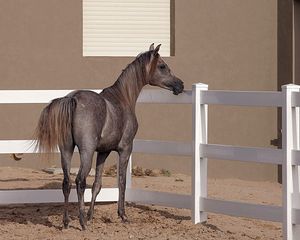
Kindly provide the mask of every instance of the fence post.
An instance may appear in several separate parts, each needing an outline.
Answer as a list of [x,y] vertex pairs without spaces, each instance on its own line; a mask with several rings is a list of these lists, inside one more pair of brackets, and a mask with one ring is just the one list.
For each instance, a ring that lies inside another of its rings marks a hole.
[[[300,209],[300,166],[295,165],[297,166],[292,166],[293,185],[292,206],[295,209]],[[293,121],[293,135],[294,133],[293,140],[294,141],[293,148],[295,150],[300,150],[300,105],[293,107],[292,117]],[[293,225],[293,236],[295,240],[296,236],[300,236],[300,225]],[[297,88],[298,86],[298,92],[300,92],[300,86],[296,85]]]
[[207,158],[201,158],[201,153],[200,144],[207,143],[207,105],[201,103],[201,91],[208,90],[208,85],[200,83],[196,83],[198,84],[193,84],[192,90],[193,98],[193,116],[192,114],[193,122],[193,152],[192,175],[192,220],[194,224],[201,222],[207,221],[207,213],[202,211],[200,213],[200,207],[201,197],[207,197]]
[[[292,198],[293,194],[293,176],[298,169],[296,166],[292,166],[292,150],[297,147],[298,143],[296,130],[298,123],[296,123],[297,117],[296,111],[295,107],[292,107],[292,92],[299,92],[300,86],[289,84],[282,86],[283,99],[282,114],[282,149],[284,153],[284,157],[282,165],[282,195],[283,199],[282,203],[283,209],[283,220],[282,224],[283,230],[283,239],[288,240],[296,240],[296,226],[292,222],[293,201]],[[294,189],[296,186],[294,184]],[[295,188],[294,192],[296,192]]]

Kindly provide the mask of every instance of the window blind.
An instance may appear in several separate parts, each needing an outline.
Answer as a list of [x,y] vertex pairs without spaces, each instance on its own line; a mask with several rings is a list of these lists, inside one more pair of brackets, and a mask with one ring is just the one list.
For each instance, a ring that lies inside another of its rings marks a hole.
[[147,51],[151,43],[162,44],[160,51],[161,56],[170,56],[170,42],[171,38],[170,33],[170,0],[94,0],[83,0],[83,56],[135,56],[142,52]]

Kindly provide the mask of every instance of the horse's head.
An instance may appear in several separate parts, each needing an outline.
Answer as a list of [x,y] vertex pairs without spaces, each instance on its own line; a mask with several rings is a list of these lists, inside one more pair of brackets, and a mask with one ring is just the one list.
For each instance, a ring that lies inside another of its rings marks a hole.
[[158,52],[160,48],[160,43],[154,50],[154,44],[151,44],[149,51],[151,53],[150,62],[148,66],[148,72],[149,76],[148,81],[150,85],[157,86],[173,91],[173,94],[178,95],[178,94],[183,92],[184,88],[184,84],[183,81],[176,77],[168,66],[163,60],[160,56]]

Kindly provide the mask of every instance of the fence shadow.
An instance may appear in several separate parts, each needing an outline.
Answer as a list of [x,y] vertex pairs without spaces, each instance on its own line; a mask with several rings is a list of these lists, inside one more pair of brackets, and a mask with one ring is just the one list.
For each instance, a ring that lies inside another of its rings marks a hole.
[[191,217],[189,216],[175,215],[177,214],[170,213],[170,211],[167,211],[159,209],[152,209],[149,207],[145,205],[141,205],[133,203],[128,203],[127,206],[141,210],[143,212],[156,212],[160,214],[162,216],[166,218],[172,219],[176,221],[191,220]]

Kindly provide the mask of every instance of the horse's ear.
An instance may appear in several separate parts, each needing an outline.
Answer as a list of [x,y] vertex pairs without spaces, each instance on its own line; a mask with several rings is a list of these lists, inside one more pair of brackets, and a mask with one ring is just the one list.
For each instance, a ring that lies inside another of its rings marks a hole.
[[154,55],[157,55],[160,48],[161,44],[157,45],[157,46],[154,50]]
[[153,51],[154,49],[154,43],[152,43],[149,48],[149,51]]
[[151,44],[150,49],[150,51],[154,51],[151,53],[150,64],[150,69],[149,71],[150,73],[153,72],[156,66],[158,59],[158,52],[160,48],[161,44],[157,45],[157,46],[154,50],[154,44]]

